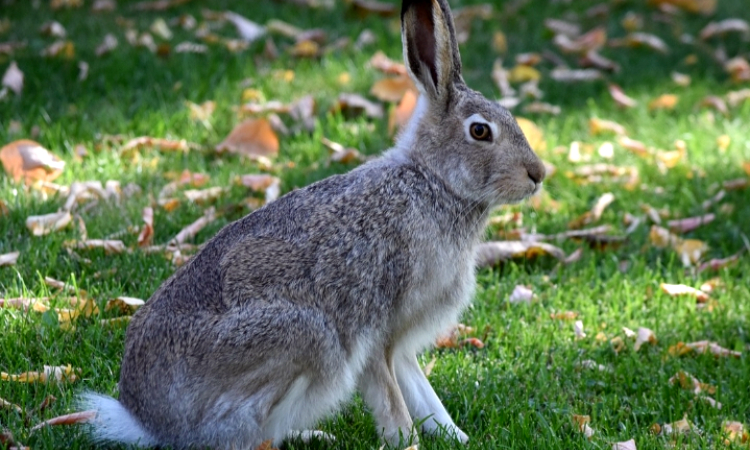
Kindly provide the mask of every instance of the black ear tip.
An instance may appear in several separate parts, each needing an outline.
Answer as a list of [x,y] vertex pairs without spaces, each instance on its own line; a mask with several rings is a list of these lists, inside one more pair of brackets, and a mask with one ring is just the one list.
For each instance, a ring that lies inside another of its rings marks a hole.
[[401,17],[402,19],[409,9],[413,7],[422,7],[431,5],[432,0],[403,0],[402,2]]

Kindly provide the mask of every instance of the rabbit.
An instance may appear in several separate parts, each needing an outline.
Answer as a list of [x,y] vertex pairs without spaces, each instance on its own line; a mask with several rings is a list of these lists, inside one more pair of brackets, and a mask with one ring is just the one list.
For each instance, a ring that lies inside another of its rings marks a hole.
[[357,391],[373,414],[381,440],[392,446],[418,441],[416,422],[426,434],[437,434],[466,443],[469,438],[451,418],[419,366],[417,356],[453,325],[472,298],[475,286],[475,252],[493,207],[521,201],[540,190],[546,170],[509,112],[466,86],[462,78],[460,57],[451,13],[446,0],[403,0],[401,15],[403,52],[406,67],[420,94],[413,117],[399,134],[393,148],[344,175],[336,175],[291,192],[221,229],[190,261],[176,271],[134,315],[127,331],[119,385],[119,400],[89,392],[81,395],[84,407],[98,411],[90,426],[93,439],[149,446],[169,446],[176,448],[253,449],[270,439],[275,446],[333,413]]

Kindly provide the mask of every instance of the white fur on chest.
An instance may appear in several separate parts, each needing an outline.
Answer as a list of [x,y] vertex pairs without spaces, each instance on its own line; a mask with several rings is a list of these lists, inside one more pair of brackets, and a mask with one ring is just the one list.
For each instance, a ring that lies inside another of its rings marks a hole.
[[418,353],[433,344],[438,336],[457,323],[459,315],[472,299],[475,289],[474,254],[472,250],[459,248],[449,245],[438,244],[427,251],[430,255],[420,259],[421,263],[415,270],[415,281],[405,296],[397,327],[406,333],[399,333],[395,343],[399,352]]

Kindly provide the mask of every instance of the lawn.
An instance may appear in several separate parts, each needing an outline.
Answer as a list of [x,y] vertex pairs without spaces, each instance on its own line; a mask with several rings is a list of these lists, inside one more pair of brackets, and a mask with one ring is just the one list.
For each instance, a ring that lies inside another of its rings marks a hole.
[[[467,39],[460,45],[466,83],[494,100],[503,96],[492,75],[498,57],[517,92],[528,78],[539,77],[540,101],[560,108],[559,114],[536,112],[527,97],[512,112],[534,126],[537,153],[554,168],[541,195],[522,205],[498,209],[487,232],[487,241],[542,235],[570,259],[560,260],[537,246],[497,265],[479,268],[476,298],[461,320],[470,330],[421,357],[434,387],[457,423],[470,437],[469,449],[606,448],[633,438],[638,449],[748,448],[741,433],[733,438],[724,428],[728,420],[750,426],[750,267],[749,248],[750,100],[736,100],[750,85],[750,31],[730,31],[702,39],[699,35],[709,23],[748,16],[746,1],[724,0],[704,15],[665,3],[712,6],[706,1],[666,2],[614,1],[604,2],[501,1],[461,25]],[[77,426],[31,427],[44,420],[75,411],[74,395],[86,388],[116,396],[125,331],[127,308],[107,308],[108,301],[122,296],[146,300],[191,250],[176,256],[162,248],[183,229],[215,207],[215,218],[185,243],[200,245],[229,223],[263,204],[266,194],[238,182],[246,174],[278,176],[281,194],[355,167],[362,159],[379,154],[394,142],[388,119],[397,104],[374,98],[369,89],[387,76],[369,64],[377,50],[398,62],[401,58],[398,18],[365,12],[348,1],[314,8],[291,2],[187,1],[162,11],[142,10],[135,1],[118,1],[115,10],[92,11],[94,0],[40,1],[4,0],[0,9],[0,74],[14,61],[25,77],[20,96],[8,88],[0,101],[0,146],[31,138],[66,163],[53,184],[27,186],[0,174],[0,255],[19,252],[17,263],[0,267],[0,371],[10,375],[70,364],[76,379],[42,382],[0,381],[0,398],[20,407],[0,406],[0,427],[31,448],[93,448]],[[307,129],[285,112],[276,113],[290,133],[278,132],[278,156],[257,159],[215,149],[242,120],[269,116],[242,112],[242,105],[279,101],[286,105],[310,94],[316,104]],[[600,39],[600,54],[619,65],[619,72],[601,70],[599,80],[572,82],[555,81],[555,58],[578,70],[579,54],[564,52],[544,20],[552,18],[579,25],[581,34],[601,25],[606,34],[592,33],[582,45]],[[335,444],[290,444],[289,448],[373,449],[379,446],[374,423],[357,397],[319,427],[337,437]],[[108,197],[81,198],[72,208],[72,224],[44,236],[34,236],[26,224],[27,217],[63,211],[71,184],[85,181],[120,182]],[[240,43],[237,28],[222,18],[227,10],[270,28],[267,35],[249,44]],[[336,109],[340,93],[356,93],[384,107],[382,118]],[[273,19],[304,30],[319,29],[320,44],[296,44]],[[713,214],[714,220],[688,231],[670,234],[668,221]],[[124,251],[74,248],[85,238],[122,240]],[[322,138],[356,149],[361,157],[334,161]],[[152,251],[139,244],[145,206],[153,209]],[[734,353],[725,356],[691,350],[684,345],[706,340]],[[150,144],[127,149],[127,141],[143,136],[166,139],[183,150]],[[682,284],[711,292],[678,296],[666,294],[664,284]],[[659,37],[667,50],[639,45],[629,30]],[[217,187],[218,197],[192,202],[184,191]],[[578,239],[562,236],[578,220],[585,229],[608,226]],[[638,104],[620,107],[608,90],[612,82]],[[154,50],[127,42],[131,31],[153,36]],[[420,449],[458,448],[459,443],[423,438]],[[543,56],[538,65],[516,68],[516,57],[532,52]],[[39,27],[55,20],[65,29],[65,37],[46,36]],[[615,196],[610,205],[581,219],[606,192]],[[665,94],[678,96],[676,106],[659,108],[649,103]],[[99,57],[96,51],[110,32],[119,45]],[[206,46],[204,53],[177,52],[184,40]],[[216,110],[199,118],[190,108],[213,100]],[[702,263],[734,255],[735,261],[706,268]],[[625,130],[602,131],[599,120],[613,121]],[[577,416],[588,416],[589,438],[578,428]],[[41,55],[57,40],[65,41],[57,55]],[[628,332],[640,330],[652,338],[641,345]],[[452,0],[454,11],[481,3]],[[575,176],[605,163],[605,173]],[[163,188],[183,176],[175,192],[164,194]],[[68,284],[62,291],[44,280],[48,277]],[[704,383],[696,394],[691,376]],[[314,57],[294,55],[318,50]]]

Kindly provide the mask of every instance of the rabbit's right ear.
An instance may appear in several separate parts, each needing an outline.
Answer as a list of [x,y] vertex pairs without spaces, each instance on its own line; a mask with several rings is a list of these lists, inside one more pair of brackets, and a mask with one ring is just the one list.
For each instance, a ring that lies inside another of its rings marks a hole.
[[453,83],[463,83],[461,76],[461,64],[452,16],[446,0],[403,0],[401,15],[403,53],[407,68],[421,92],[428,95],[433,101],[444,102],[448,100]]

